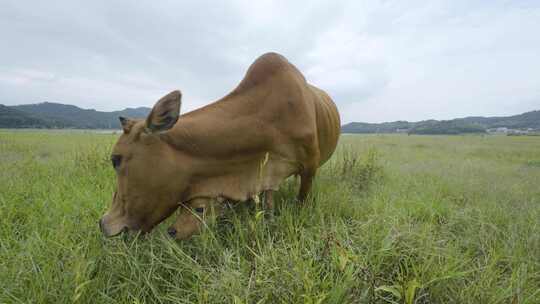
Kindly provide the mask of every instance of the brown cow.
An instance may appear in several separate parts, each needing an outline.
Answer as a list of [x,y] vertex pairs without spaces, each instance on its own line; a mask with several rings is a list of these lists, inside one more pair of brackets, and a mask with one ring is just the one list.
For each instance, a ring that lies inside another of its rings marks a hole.
[[223,200],[244,201],[264,192],[267,206],[272,206],[272,191],[277,190],[281,182],[291,175],[300,175],[301,183],[298,199],[303,201],[309,193],[316,170],[330,158],[336,147],[340,131],[340,118],[335,104],[325,92],[307,83],[303,75],[281,55],[269,53],[260,57],[251,65],[241,83],[231,93],[214,103],[180,116],[181,95],[180,91],[173,91],[159,100],[145,121],[120,118],[123,132],[113,149],[111,159],[117,174],[117,189],[114,195],[111,208],[99,222],[104,235],[113,236],[126,229],[147,232],[170,215],[181,205],[181,210],[175,224],[169,228],[169,233],[179,239],[187,238],[200,230],[202,218],[211,214],[219,214]]

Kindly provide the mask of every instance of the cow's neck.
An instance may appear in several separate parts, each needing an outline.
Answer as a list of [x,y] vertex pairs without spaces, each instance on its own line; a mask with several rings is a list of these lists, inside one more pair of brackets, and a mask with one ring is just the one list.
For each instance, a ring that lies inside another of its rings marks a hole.
[[167,141],[177,150],[190,155],[198,157],[205,157],[228,158],[231,154],[235,154],[233,149],[242,149],[242,146],[249,143],[238,130],[248,128],[253,125],[252,121],[257,119],[256,115],[252,115],[253,110],[245,106],[245,101],[247,96],[229,96],[223,99],[181,116],[173,129],[166,133]]

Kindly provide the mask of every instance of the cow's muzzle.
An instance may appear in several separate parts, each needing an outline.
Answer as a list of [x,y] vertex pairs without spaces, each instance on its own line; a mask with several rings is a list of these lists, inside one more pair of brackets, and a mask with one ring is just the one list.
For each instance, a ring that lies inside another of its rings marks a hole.
[[128,226],[117,223],[109,224],[105,218],[101,218],[99,221],[99,227],[102,233],[107,237],[112,237],[120,234],[124,232],[128,231]]

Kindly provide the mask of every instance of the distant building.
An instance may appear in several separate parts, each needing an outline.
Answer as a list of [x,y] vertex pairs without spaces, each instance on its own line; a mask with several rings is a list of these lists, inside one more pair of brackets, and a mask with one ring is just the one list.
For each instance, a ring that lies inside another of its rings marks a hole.
[[529,134],[529,131],[527,130],[512,129],[508,129],[510,130],[506,133],[509,135],[524,135]]
[[497,128],[493,128],[487,129],[487,132],[491,134],[497,134],[516,135],[524,135],[529,134],[534,132],[534,129],[530,128],[524,129],[513,129],[505,127],[499,127]]
[[502,134],[506,134],[512,129],[510,129],[506,127],[499,127],[495,128],[491,128],[487,129],[488,134],[489,133]]

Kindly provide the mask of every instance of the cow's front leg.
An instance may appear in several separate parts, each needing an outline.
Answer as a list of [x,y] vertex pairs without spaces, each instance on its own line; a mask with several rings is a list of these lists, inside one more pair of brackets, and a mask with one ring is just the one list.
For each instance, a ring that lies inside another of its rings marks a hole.
[[202,229],[204,225],[204,221],[209,217],[214,217],[220,213],[221,209],[221,204],[214,204],[214,200],[210,198],[196,198],[184,204],[182,204],[181,209],[174,224],[168,228],[168,233],[173,237],[180,240],[188,239],[193,235],[199,233]]

